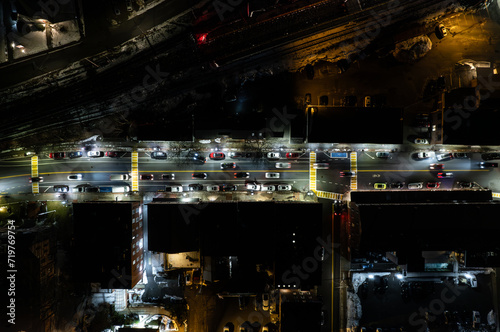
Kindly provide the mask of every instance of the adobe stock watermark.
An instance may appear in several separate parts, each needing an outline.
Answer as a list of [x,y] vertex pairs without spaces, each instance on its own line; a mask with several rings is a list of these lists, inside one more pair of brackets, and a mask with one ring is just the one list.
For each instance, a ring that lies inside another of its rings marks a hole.
[[446,287],[442,289],[440,294],[440,298],[431,300],[427,307],[419,307],[418,311],[415,312],[410,315],[408,320],[411,326],[416,327],[418,332],[423,332],[427,330],[427,321],[432,322],[436,320],[437,316],[443,314],[446,308],[446,304],[449,304],[455,301],[468,286],[465,285],[463,286],[452,284],[447,279],[444,283]]
[[240,6],[244,3],[243,0],[215,0],[213,3],[214,8],[220,20],[220,21],[224,21],[224,14],[228,12],[232,13],[236,8]]
[[325,240],[319,236],[315,239],[318,244],[315,248],[312,256],[305,257],[300,265],[292,265],[291,269],[286,270],[281,277],[281,281],[286,285],[292,285],[296,288],[300,288],[301,282],[307,280],[311,274],[315,272],[319,267],[322,261],[326,260],[333,255],[334,248],[339,248],[340,244],[336,243],[332,246],[332,236],[329,234]]

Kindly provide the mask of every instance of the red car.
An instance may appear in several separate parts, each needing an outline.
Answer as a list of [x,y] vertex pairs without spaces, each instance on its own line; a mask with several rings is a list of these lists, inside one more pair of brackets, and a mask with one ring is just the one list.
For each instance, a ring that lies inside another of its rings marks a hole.
[[225,158],[225,154],[221,152],[213,152],[211,153],[210,153],[209,157],[211,158],[209,159],[216,160],[224,160]]
[[49,153],[49,158],[56,159],[63,159],[65,156],[65,152],[59,152],[57,153]]
[[119,157],[118,156],[118,152],[114,151],[109,151],[104,154],[108,157],[115,158]]
[[440,183],[438,182],[428,182],[427,184],[427,188],[430,189],[438,189],[440,187]]
[[154,175],[152,174],[144,174],[140,175],[140,180],[154,180]]
[[299,156],[299,153],[286,153],[286,158],[289,159],[294,159],[299,158],[300,154]]
[[444,164],[430,164],[429,167],[431,169],[441,170],[444,169]]

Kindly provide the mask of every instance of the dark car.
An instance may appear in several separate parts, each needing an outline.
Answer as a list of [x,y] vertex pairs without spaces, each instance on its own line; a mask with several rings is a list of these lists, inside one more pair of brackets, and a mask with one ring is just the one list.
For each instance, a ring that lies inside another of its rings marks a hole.
[[427,188],[430,189],[438,189],[440,187],[440,183],[438,182],[427,182]]
[[152,152],[151,155],[150,155],[152,159],[157,159],[162,160],[167,159],[167,153],[162,151],[156,151]]
[[440,170],[444,169],[444,164],[440,164],[432,163],[434,164],[430,164],[429,167],[430,169],[435,170]]
[[453,153],[454,158],[459,159],[467,159],[469,158],[467,154],[468,153]]
[[243,152],[234,152],[229,154],[230,156],[230,158],[234,159],[245,158],[245,153]]
[[319,100],[321,106],[322,105],[328,105],[328,96],[324,95],[322,96],[321,96]]
[[403,282],[401,285],[401,295],[403,299],[403,301],[405,301],[409,300],[410,296],[410,287],[408,283],[407,282]]
[[71,159],[75,158],[79,158],[83,156],[83,153],[81,151],[78,151],[74,152],[70,152],[68,153],[68,157]]
[[209,159],[216,160],[224,160],[225,158],[225,154],[221,152],[213,152],[211,153],[210,153],[209,157],[211,158]]
[[234,178],[249,178],[249,175],[251,175],[247,172],[237,172],[239,173],[234,173]]
[[54,185],[53,188],[54,192],[68,192],[69,190],[69,186],[65,185]]
[[100,191],[99,187],[86,187],[85,190],[85,192],[100,192]]
[[206,162],[206,158],[202,156],[197,153],[195,153],[193,159],[193,160],[198,161],[204,163]]
[[294,159],[299,158],[300,154],[298,153],[286,153],[286,158],[290,159]]
[[351,177],[355,176],[355,172],[349,171],[340,171],[340,177]]
[[308,92],[305,96],[305,104],[307,105],[311,104],[312,98],[311,99],[311,94],[309,93]]
[[236,191],[238,186],[234,185],[223,184],[219,186],[219,190],[223,192],[232,191]]
[[140,180],[154,180],[154,175],[152,174],[141,174],[140,176]]
[[472,188],[474,187],[474,183],[473,182],[469,182],[462,181],[458,182],[458,186],[463,189],[466,188]]
[[56,153],[49,153],[49,158],[56,159],[63,159],[65,156],[65,152],[58,152]]
[[43,182],[43,177],[30,177],[29,179],[29,183],[36,183]]
[[384,293],[388,288],[388,281],[387,277],[377,276],[375,276],[374,279],[374,292],[377,293]]
[[203,189],[203,185],[199,184],[189,184],[188,189],[190,191],[202,191]]
[[488,161],[489,160],[500,159],[500,153],[483,153],[482,155],[481,153],[481,158]]
[[119,157],[119,153],[115,151],[107,151],[106,153],[105,151],[105,156],[113,158],[117,158]]
[[403,189],[404,187],[404,182],[394,182],[396,183],[391,183],[390,186],[391,189]]
[[345,96],[342,102],[342,106],[347,107],[352,107],[356,106],[357,101],[357,97],[353,95],[348,95],[350,96]]
[[207,174],[205,173],[193,173],[192,176],[193,179],[197,178],[200,179],[205,179],[207,178]]
[[485,162],[481,162],[478,164],[480,168],[494,167],[498,167],[498,163]]
[[230,163],[221,163],[220,167],[222,168],[220,169],[232,169],[236,168],[236,163],[232,162]]
[[429,120],[421,119],[416,119],[414,125],[417,127],[425,128],[429,128],[431,125]]
[[174,180],[175,178],[175,174],[162,174],[161,178],[163,179],[161,180]]

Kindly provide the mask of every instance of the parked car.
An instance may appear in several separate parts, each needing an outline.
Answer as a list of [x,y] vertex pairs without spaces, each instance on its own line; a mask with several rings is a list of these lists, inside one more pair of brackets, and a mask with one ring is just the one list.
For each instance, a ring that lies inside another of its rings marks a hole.
[[437,174],[437,177],[440,178],[451,178],[453,177],[453,173],[449,172],[443,173],[445,172],[441,172]]
[[478,164],[480,168],[494,167],[498,167],[498,163],[485,162],[482,162],[478,163]]
[[416,138],[414,141],[415,144],[429,144],[429,141],[427,139],[423,138]]
[[208,185],[206,189],[208,191],[217,191],[221,190],[219,188],[219,186],[215,185]]
[[193,159],[195,161],[204,163],[206,162],[206,158],[202,156],[197,153],[195,153]]
[[444,169],[444,164],[440,164],[432,163],[434,164],[430,164],[429,167],[430,169],[435,170],[440,170]]
[[291,168],[291,163],[276,163],[275,166],[277,168]]
[[286,158],[289,159],[295,159],[300,157],[300,154],[298,153],[286,153]]
[[107,151],[106,153],[105,151],[105,156],[112,158],[118,158],[119,156],[119,152],[113,151]]
[[236,172],[238,173],[234,173],[234,178],[249,178],[250,174],[247,172]]
[[261,187],[259,184],[255,183],[246,183],[245,186],[246,189],[249,190],[254,190],[259,191]]
[[319,104],[322,105],[326,106],[327,104],[328,106],[328,100],[329,102],[328,96],[324,95],[322,96],[320,96],[319,100]]
[[481,156],[482,159],[487,161],[496,159],[500,159],[500,153],[485,153],[481,154]]
[[43,182],[43,177],[30,177],[29,179],[29,183],[39,183]]
[[232,169],[236,168],[236,163],[232,162],[228,163],[221,163],[220,166],[221,169]]
[[292,185],[286,184],[280,184],[277,186],[277,190],[280,191],[291,191],[292,189]]
[[183,192],[183,187],[180,185],[176,185],[172,186],[166,186],[165,189],[166,192],[173,192],[171,193],[178,192]]
[[460,181],[458,182],[457,183],[459,187],[464,189],[465,188],[473,188],[475,183],[471,182]]
[[85,187],[85,192],[91,193],[100,192],[100,191],[99,187],[98,187],[88,186],[90,187]]
[[469,159],[468,155],[466,154],[468,153],[453,153],[454,158],[459,159]]
[[263,293],[262,296],[262,307],[264,311],[268,311],[269,309],[269,294],[267,293]]
[[162,174],[161,179],[164,180],[174,180],[175,178],[175,174],[171,173],[173,174]]
[[364,107],[371,107],[371,96],[365,96],[364,101]]
[[154,175],[152,174],[141,174],[140,176],[140,180],[154,180]]
[[355,172],[349,171],[345,170],[347,171],[340,171],[340,177],[351,177],[355,176]]
[[402,182],[394,182],[396,183],[391,183],[390,186],[391,189],[402,189],[404,188],[404,184],[406,183]]
[[65,185],[54,185],[53,188],[54,192],[60,192],[65,193],[69,191],[69,186]]
[[375,183],[374,185],[374,189],[378,189],[382,190],[387,188],[387,184],[385,183]]
[[225,158],[225,154],[221,152],[213,152],[209,154],[209,158],[213,160],[224,160]]
[[130,175],[128,174],[114,174],[110,175],[110,180],[113,181],[125,181],[130,179]]
[[79,158],[83,156],[83,153],[81,151],[77,151],[75,152],[70,152],[69,151],[68,156],[70,159]]
[[276,186],[272,184],[263,184],[261,187],[261,191],[274,191],[276,190]]
[[82,180],[83,177],[82,174],[72,174],[68,176],[68,180]]
[[189,184],[188,186],[188,190],[191,191],[199,191],[203,190],[203,185],[199,184]]
[[376,157],[380,158],[384,158],[385,159],[389,158],[390,154],[389,152],[376,152]]
[[99,151],[88,151],[87,154],[88,157],[94,158],[103,157],[103,152]]
[[238,186],[234,185],[223,184],[219,186],[219,190],[223,192],[232,191],[236,191]]
[[207,173],[193,173],[192,176],[193,179],[197,179],[195,178],[202,179],[206,179],[207,177]]
[[273,178],[275,179],[280,178],[280,173],[272,172],[267,172],[269,173],[265,173],[265,178]]
[[167,153],[162,151],[155,151],[150,154],[150,155],[152,159],[164,160],[167,159]]
[[270,159],[280,159],[280,155],[279,152],[270,152],[268,153],[267,154],[267,158]]
[[440,183],[438,182],[427,182],[427,185],[426,185],[428,189],[438,189],[440,187]]
[[442,154],[438,154],[436,155],[436,159],[439,161],[448,161],[454,159],[453,153],[446,153]]
[[65,152],[57,152],[55,153],[49,153],[49,158],[56,159],[63,159],[65,156]]
[[430,158],[430,153],[424,152],[421,152],[413,154],[413,156],[414,158],[422,160],[422,159],[426,159]]
[[421,182],[418,182],[414,183],[409,183],[408,185],[408,189],[422,189],[423,187],[423,183]]
[[132,0],[125,0],[126,4],[127,11],[129,11],[129,12],[133,11],[132,2]]
[[347,107],[352,107],[356,106],[357,101],[357,97],[353,95],[348,95],[350,96],[345,96],[342,101],[342,106]]
[[305,103],[306,105],[310,105],[312,100],[312,98],[310,93],[306,93],[305,96]]
[[447,30],[443,24],[438,24],[435,29],[436,35],[440,40],[446,36],[447,36]]
[[230,158],[235,159],[245,158],[245,153],[243,152],[232,152],[230,153],[229,154]]

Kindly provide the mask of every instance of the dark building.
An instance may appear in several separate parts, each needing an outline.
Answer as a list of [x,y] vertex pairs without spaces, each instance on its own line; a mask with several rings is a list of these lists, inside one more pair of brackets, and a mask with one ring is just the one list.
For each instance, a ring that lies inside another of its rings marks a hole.
[[249,265],[262,262],[275,263],[275,284],[306,287],[319,284],[320,273],[319,268],[300,286],[290,271],[294,265],[301,265],[306,257],[313,257],[318,245],[316,238],[321,235],[321,221],[322,205],[317,203],[275,202],[226,202],[196,203],[158,202],[148,203],[148,249],[154,251],[168,253],[174,253],[200,250],[202,256],[238,256],[240,261]]
[[100,282],[103,289],[112,289],[116,288],[131,289],[141,280],[144,271],[143,254],[143,229],[142,206],[140,202],[123,202],[86,202],[73,204],[74,236],[73,248],[75,267],[75,275],[77,280],[85,282]]
[[[360,108],[352,107],[323,107],[319,108],[315,107],[309,107],[308,118],[304,124],[307,128],[306,135],[308,143],[366,143],[393,144],[402,144],[403,130],[402,109],[371,107]],[[292,132],[292,137],[298,136]]]
[[322,302],[308,292],[299,292],[288,290],[280,290],[281,320],[281,331],[292,332],[308,332],[321,331],[321,312]]

